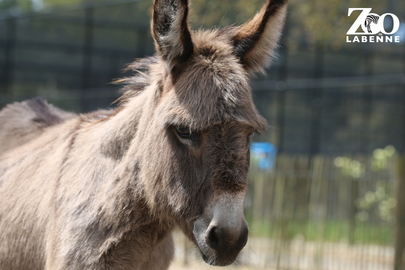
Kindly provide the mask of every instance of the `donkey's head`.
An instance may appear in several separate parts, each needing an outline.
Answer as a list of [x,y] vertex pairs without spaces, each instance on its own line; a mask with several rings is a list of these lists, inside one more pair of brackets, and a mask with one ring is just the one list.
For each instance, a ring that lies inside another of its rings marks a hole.
[[140,95],[148,95],[147,109],[143,110],[138,129],[141,143],[137,146],[140,153],[144,155],[140,160],[140,176],[148,205],[161,216],[173,217],[184,232],[199,248],[205,261],[213,265],[227,265],[233,262],[247,241],[248,227],[243,212],[243,205],[247,182],[247,175],[249,163],[249,138],[255,132],[262,132],[266,126],[265,120],[259,115],[252,101],[252,96],[248,81],[249,73],[261,71],[266,67],[274,54],[283,24],[286,11],[286,0],[269,0],[255,18],[240,27],[231,27],[220,30],[208,31],[191,31],[188,24],[188,0],[155,0],[153,8],[152,32],[158,56],[150,64],[149,78],[151,83]]

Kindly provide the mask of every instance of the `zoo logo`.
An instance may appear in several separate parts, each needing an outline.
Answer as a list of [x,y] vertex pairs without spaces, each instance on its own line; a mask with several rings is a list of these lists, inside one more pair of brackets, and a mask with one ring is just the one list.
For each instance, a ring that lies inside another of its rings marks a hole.
[[[386,13],[379,15],[375,13],[371,13],[372,8],[349,8],[348,11],[349,18],[353,11],[360,10],[361,12],[355,21],[349,29],[346,34],[349,35],[364,35],[361,38],[357,37],[351,39],[347,35],[346,40],[348,42],[399,42],[399,36],[390,36],[382,37],[383,34],[388,35],[393,35],[399,30],[400,26],[400,20],[395,14],[391,13]],[[390,16],[392,19],[392,29],[388,32],[384,27],[384,21],[387,16]],[[367,36],[380,34],[380,37],[364,37],[365,34]],[[359,28],[360,26],[362,31],[356,32]]]
[[371,23],[373,23],[377,25],[379,20],[379,18],[380,16],[372,14],[368,14],[370,15],[367,15],[365,22],[365,26],[367,27],[368,33],[374,33],[371,30]]

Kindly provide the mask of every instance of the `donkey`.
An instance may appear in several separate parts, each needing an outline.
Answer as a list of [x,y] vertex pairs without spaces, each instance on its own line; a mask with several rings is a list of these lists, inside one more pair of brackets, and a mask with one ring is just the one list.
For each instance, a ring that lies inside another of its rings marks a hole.
[[249,74],[263,71],[273,57],[282,28],[286,12],[286,0],[268,0],[262,9],[252,20],[241,26],[209,31],[192,31],[188,24],[188,0],[154,0],[151,29],[157,51],[154,57],[136,61],[128,67],[136,72],[134,77],[122,79],[124,93],[117,108],[79,115],[63,112],[39,99],[9,105],[0,112],[0,144],[5,146],[0,151],[0,269],[8,270],[111,269],[167,269],[173,257],[173,244],[171,233],[177,225],[198,248],[205,262],[212,265],[225,266],[233,263],[248,239],[248,226],[243,213],[243,207],[249,163],[249,139],[252,133],[265,131],[267,123],[254,106],[248,80]]

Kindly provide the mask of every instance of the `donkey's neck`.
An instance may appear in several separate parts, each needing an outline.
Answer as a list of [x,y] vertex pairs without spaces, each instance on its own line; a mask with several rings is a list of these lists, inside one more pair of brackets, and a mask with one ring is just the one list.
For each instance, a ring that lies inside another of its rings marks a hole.
[[[106,190],[113,188],[118,178],[120,185],[119,190],[127,190],[138,200],[148,201],[148,196],[144,194],[146,182],[150,182],[145,175],[142,177],[140,173],[141,168],[150,154],[148,151],[149,147],[145,147],[145,144],[150,144],[151,142],[144,139],[148,139],[148,131],[143,127],[147,127],[153,116],[157,101],[158,85],[152,84],[136,95],[132,97],[112,115],[106,119],[98,123],[96,134],[100,134],[101,138],[97,147],[106,160],[110,160],[114,164],[109,177],[102,186],[110,186]],[[150,206],[148,202],[143,208]]]
[[139,69],[145,69],[150,71],[144,73],[140,72],[137,76],[120,80],[127,85],[122,89],[129,92],[120,97],[126,102],[119,107],[114,115],[102,121],[103,137],[103,143],[101,147],[101,152],[108,157],[118,160],[123,158],[130,146],[131,142],[137,134],[139,123],[149,117],[142,117],[149,114],[154,101],[156,91],[159,87],[159,79],[153,81],[152,77],[157,78],[161,76],[160,71],[162,68],[157,62],[156,58],[146,58],[130,65],[135,71],[139,72]]
[[101,128],[102,135],[101,153],[107,157],[116,160],[121,160],[125,154],[132,140],[136,134],[138,129],[139,119],[140,115],[142,111],[142,105],[140,101],[137,105],[139,105],[130,109],[127,107],[122,109],[118,108],[116,113],[112,116],[103,121]]
[[130,148],[134,148],[134,144],[139,136],[139,126],[142,121],[142,116],[148,106],[149,94],[145,91],[140,93],[124,104],[124,105],[117,109],[115,113],[109,117],[96,123],[97,135],[101,136],[101,140],[96,143],[95,147],[99,149],[105,160],[112,161],[106,163],[113,164],[109,175],[102,183],[105,195],[108,199],[110,193],[112,195],[111,199],[114,200],[113,204],[117,203],[114,199],[116,192],[127,193],[121,198],[132,199],[133,197],[137,204],[144,202],[142,186],[140,188],[139,174],[139,158],[134,151],[128,153]]
[[96,205],[90,219],[94,219],[95,221],[102,220],[102,224],[98,224],[101,230],[108,232],[108,237],[102,244],[99,251],[105,253],[113,247],[112,243],[124,241],[130,241],[134,247],[138,246],[139,236],[134,236],[130,231],[142,230],[144,236],[141,240],[147,237],[148,246],[142,249],[149,249],[158,244],[173,228],[173,221],[154,212],[148,205],[143,186],[144,182],[140,180],[139,172],[140,168],[139,155],[137,151],[137,145],[142,142],[143,131],[138,127],[143,126],[143,121],[148,121],[148,115],[152,110],[154,89],[148,88],[129,100],[113,114],[103,120],[90,123],[88,127],[94,136],[85,141],[94,145],[90,148],[104,156],[99,163],[98,171],[91,174],[101,177],[91,183]]

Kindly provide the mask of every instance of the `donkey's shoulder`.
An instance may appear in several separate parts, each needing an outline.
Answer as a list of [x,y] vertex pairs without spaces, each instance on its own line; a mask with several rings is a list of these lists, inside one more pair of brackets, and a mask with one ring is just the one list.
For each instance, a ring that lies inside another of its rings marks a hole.
[[8,105],[0,111],[0,154],[8,150],[25,143],[42,134],[45,128],[61,123],[76,116],[74,113],[64,111],[54,106],[39,98],[28,100],[21,102],[16,102]]

